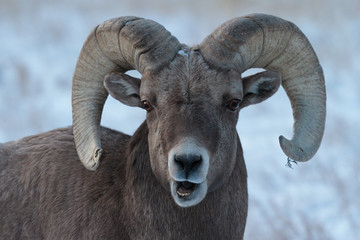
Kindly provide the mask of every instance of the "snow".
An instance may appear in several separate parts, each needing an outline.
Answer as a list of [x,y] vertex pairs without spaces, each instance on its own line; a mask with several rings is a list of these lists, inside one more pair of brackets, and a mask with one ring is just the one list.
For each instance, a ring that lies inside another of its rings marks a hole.
[[[116,16],[133,15],[152,19],[162,24],[182,42],[190,45],[198,43],[221,23],[231,18],[255,12],[274,14],[296,23],[308,37],[317,53],[324,70],[328,97],[327,120],[324,138],[319,151],[310,162],[293,165],[293,169],[285,167],[287,160],[278,143],[278,135],[291,138],[293,119],[289,102],[282,88],[267,102],[242,110],[237,127],[243,146],[249,179],[249,213],[245,239],[360,239],[360,147],[359,143],[360,127],[360,46],[360,2],[355,0],[334,1],[310,0],[301,1],[267,0],[245,0],[240,2],[229,0],[174,1],[155,0],[150,3],[144,0],[110,1],[96,0],[91,2],[83,0],[73,1],[16,0],[1,2],[0,15],[0,98],[0,143],[60,127],[71,125],[71,80],[77,58],[87,34],[99,23]],[[144,110],[125,106],[109,98],[104,109],[102,125],[132,134],[145,118]]]
[[184,50],[180,50],[179,49],[178,54],[184,56],[188,56],[188,55]]

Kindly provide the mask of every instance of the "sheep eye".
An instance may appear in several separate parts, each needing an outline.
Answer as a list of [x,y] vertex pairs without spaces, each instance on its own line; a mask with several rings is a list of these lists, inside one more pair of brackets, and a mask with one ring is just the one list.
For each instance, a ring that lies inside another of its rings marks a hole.
[[232,111],[235,111],[239,108],[241,101],[240,99],[234,99],[229,102],[227,107]]
[[147,112],[151,112],[153,108],[149,102],[145,100],[143,102],[142,100],[143,106],[143,107]]

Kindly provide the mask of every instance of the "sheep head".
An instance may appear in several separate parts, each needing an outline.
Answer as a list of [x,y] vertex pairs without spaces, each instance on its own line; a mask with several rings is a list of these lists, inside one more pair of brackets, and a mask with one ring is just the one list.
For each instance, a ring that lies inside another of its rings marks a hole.
[[195,205],[202,200],[208,191],[212,191],[223,184],[230,177],[236,158],[236,153],[238,149],[236,127],[239,111],[242,107],[262,101],[277,91],[281,81],[278,72],[264,72],[241,80],[241,75],[233,71],[222,71],[210,69],[196,49],[183,49],[167,66],[157,73],[145,72],[140,80],[121,73],[110,74],[105,77],[105,87],[114,98],[128,105],[143,107],[147,112],[146,120],[149,132],[148,136],[150,159],[153,172],[161,184],[171,191],[173,197],[178,204],[183,207]]
[[[308,40],[295,25],[274,16],[257,14],[246,17],[233,19],[223,24],[197,46],[190,48],[181,44],[161,26],[153,21],[134,18],[121,18],[108,21],[97,27],[90,35],[84,45],[75,71],[73,85],[73,115],[74,137],[80,159],[89,170],[97,169],[102,150],[99,135],[99,127],[102,109],[108,93],[123,103],[132,106],[143,107],[147,112],[148,139],[151,167],[159,182],[170,191],[176,203],[183,207],[193,206],[203,200],[207,193],[221,186],[230,177],[234,165],[238,146],[236,128],[239,110],[246,106],[260,102],[274,94],[281,83],[288,95],[294,112],[294,135],[291,141],[280,136],[280,143],[285,153],[291,158],[298,161],[306,161],[314,155],[320,144],[324,129],[325,113],[325,89],[322,71],[316,56]],[[240,74],[251,67],[265,68],[267,71],[242,79]],[[130,69],[137,69],[142,75],[141,80],[129,76],[123,73]]]

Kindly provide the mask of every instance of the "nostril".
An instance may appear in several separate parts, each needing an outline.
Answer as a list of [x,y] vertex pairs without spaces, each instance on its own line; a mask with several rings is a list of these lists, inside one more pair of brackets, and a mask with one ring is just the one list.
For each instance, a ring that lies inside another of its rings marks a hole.
[[185,167],[185,166],[182,160],[180,159],[183,159],[177,156],[176,155],[174,159],[176,164],[182,169],[186,168]]
[[191,169],[194,169],[201,165],[202,159],[199,155],[199,158],[192,162],[191,167]]
[[178,166],[187,173],[188,173],[193,170],[195,170],[201,165],[202,159],[201,155],[195,154],[178,154],[180,155],[175,155],[174,161],[178,164]]

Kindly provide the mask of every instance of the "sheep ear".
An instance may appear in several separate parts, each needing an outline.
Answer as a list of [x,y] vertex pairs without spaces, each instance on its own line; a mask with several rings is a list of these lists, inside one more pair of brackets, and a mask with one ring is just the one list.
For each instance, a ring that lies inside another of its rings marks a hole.
[[106,88],[110,95],[119,101],[129,106],[142,107],[142,103],[141,103],[139,91],[140,91],[140,86],[141,80],[122,73],[112,73],[105,76],[104,83],[105,88]]
[[243,92],[244,96],[240,107],[242,108],[250,105],[259,103],[265,100],[273,95],[278,89],[281,83],[281,76],[279,72],[271,71],[266,71],[257,74],[246,77],[242,79],[243,87]]

